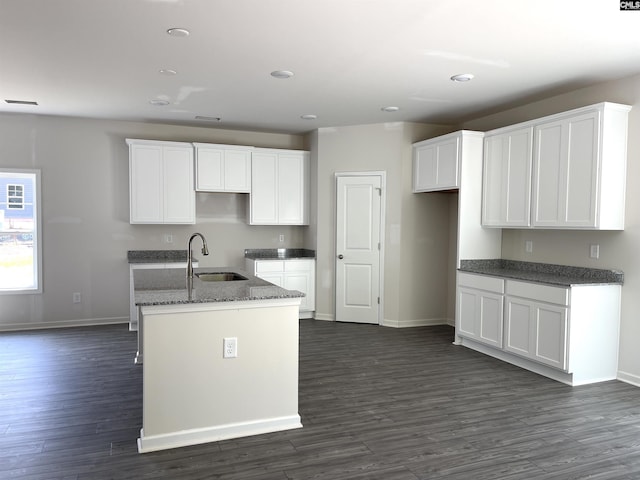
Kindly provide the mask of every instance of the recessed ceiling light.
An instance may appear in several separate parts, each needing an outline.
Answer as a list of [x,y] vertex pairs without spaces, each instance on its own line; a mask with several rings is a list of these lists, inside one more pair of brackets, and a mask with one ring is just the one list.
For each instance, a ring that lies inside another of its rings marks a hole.
[[177,74],[177,71],[172,69],[161,69],[160,68],[159,73],[163,75],[172,76]]
[[200,115],[196,116],[195,115],[195,119],[199,120],[215,122],[221,122],[221,117],[200,116],[198,116]]
[[317,119],[317,115],[313,114],[304,114],[303,116],[302,114],[300,118],[306,120],[313,120]]
[[475,75],[468,73],[464,73],[466,74],[460,74],[454,75],[450,78],[452,81],[461,83],[462,82],[467,82],[473,79]]
[[272,71],[271,74],[274,78],[283,79],[291,78],[294,74],[292,71],[284,70],[275,70],[277,71]]
[[186,37],[190,35],[190,31],[184,28],[178,28],[174,27],[167,30],[167,34],[171,36],[178,37]]
[[168,100],[160,99],[153,99],[149,101],[150,104],[156,106],[165,106],[169,104],[170,103]]
[[384,112],[390,113],[399,111],[400,109],[399,107],[395,106],[385,106],[387,107],[383,107],[380,109]]
[[35,101],[16,100],[6,99],[5,99],[5,102],[8,104],[30,105],[33,105],[37,106],[39,104]]

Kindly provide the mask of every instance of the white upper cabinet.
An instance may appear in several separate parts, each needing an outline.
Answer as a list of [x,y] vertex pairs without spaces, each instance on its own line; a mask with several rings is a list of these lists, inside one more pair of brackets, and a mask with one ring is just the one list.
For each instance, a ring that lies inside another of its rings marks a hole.
[[190,143],[150,141],[146,140],[126,139],[129,149],[130,185],[130,224],[195,224],[195,203],[193,157],[193,148]]
[[216,144],[194,143],[196,163],[196,190],[204,192],[226,192],[249,193],[251,188],[251,157],[252,147]]
[[548,119],[535,127],[534,167],[533,174],[533,226],[547,228],[624,230],[624,210],[626,175],[626,155],[628,106],[606,103],[577,110]]
[[514,129],[508,128],[489,132],[485,135],[484,146],[482,217],[482,225],[487,226],[512,227],[530,227],[531,169],[532,164],[533,126]]
[[456,189],[460,187],[460,154],[461,148],[460,144],[462,132],[453,133],[413,144],[413,192],[421,192]]
[[309,200],[309,152],[289,150],[267,149],[255,149],[252,153],[251,172],[251,193],[249,205],[249,223],[255,225],[308,225]]
[[624,211],[626,176],[627,121],[629,106],[606,102],[488,132],[486,136],[484,158],[482,225],[492,227],[527,227],[551,229],[585,229],[624,230]]

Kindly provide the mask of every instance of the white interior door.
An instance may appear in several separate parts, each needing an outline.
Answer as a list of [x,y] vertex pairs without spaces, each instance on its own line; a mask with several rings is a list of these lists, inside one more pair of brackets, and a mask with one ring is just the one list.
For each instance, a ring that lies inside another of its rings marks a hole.
[[341,321],[379,324],[380,320],[380,298],[381,284],[380,280],[382,179],[382,175],[343,176],[337,175],[336,267],[336,320]]

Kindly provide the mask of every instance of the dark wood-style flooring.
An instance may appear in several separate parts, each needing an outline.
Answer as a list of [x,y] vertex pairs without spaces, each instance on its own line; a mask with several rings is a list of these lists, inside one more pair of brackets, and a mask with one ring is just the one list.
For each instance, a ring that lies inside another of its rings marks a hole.
[[453,330],[447,326],[404,329],[303,320],[301,324],[299,409],[305,428],[141,455],[137,453],[136,441],[141,425],[142,368],[132,363],[137,338],[123,325],[0,334],[0,479],[42,480],[133,479],[315,480],[372,479],[387,480],[590,479],[605,480],[640,479],[640,389],[617,381],[572,388],[452,344]]

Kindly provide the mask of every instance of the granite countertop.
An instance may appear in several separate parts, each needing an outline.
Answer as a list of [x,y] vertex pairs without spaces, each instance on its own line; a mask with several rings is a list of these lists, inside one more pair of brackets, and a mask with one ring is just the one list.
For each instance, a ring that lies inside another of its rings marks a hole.
[[[183,250],[131,250],[127,252],[128,263],[162,263],[185,262],[187,261],[187,249]],[[194,257],[193,261],[197,261]]]
[[481,259],[479,260],[461,260],[459,271],[482,274],[538,283],[560,286],[585,285],[623,284],[625,274],[619,270],[612,270],[550,264],[498,259]]
[[134,271],[134,290],[135,304],[141,306],[223,302],[245,301],[286,298],[298,298],[306,296],[301,292],[282,288],[249,274],[243,270],[234,267],[212,268],[194,268],[194,273],[234,272],[248,278],[243,280],[220,282],[206,282],[201,280],[195,275],[191,282],[187,281],[185,273],[182,269],[139,269]]
[[313,250],[298,248],[279,248],[281,249],[272,248],[270,249],[245,249],[244,254],[245,258],[254,259],[286,259],[315,258],[315,251]]

